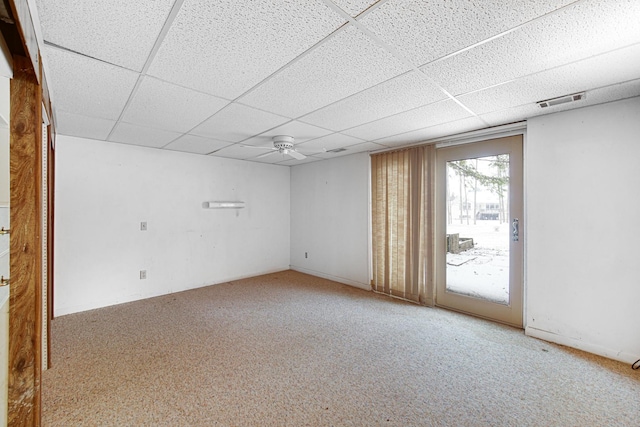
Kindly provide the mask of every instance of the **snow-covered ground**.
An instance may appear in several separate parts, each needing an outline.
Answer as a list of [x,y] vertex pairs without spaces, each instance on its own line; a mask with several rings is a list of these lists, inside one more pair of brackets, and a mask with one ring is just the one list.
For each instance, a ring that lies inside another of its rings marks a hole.
[[459,233],[460,238],[473,238],[475,248],[456,254],[447,253],[446,265],[447,291],[480,298],[505,305],[509,303],[509,236],[510,230],[508,222],[500,224],[498,220],[478,220],[475,226],[472,219],[468,220],[471,224],[467,225],[465,218],[463,225],[456,221],[452,224],[447,225],[447,234]]

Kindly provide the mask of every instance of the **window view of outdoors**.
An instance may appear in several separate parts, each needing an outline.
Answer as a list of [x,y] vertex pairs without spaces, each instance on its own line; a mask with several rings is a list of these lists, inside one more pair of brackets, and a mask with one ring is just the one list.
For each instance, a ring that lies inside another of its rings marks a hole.
[[509,256],[510,230],[508,206],[509,180],[509,154],[447,162],[446,210],[447,220],[446,233],[447,243],[446,266],[446,291],[509,305]]

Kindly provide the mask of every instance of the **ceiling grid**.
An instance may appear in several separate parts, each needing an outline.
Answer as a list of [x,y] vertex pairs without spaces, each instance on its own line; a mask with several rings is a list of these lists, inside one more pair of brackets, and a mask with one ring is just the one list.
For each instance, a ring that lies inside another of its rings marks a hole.
[[[71,136],[289,166],[356,153],[406,145],[523,120],[539,115],[640,95],[640,2],[633,0],[508,0],[473,2],[462,0],[312,0],[305,2],[214,0],[86,0],[36,0],[45,46],[42,56],[49,74],[58,132]],[[297,149],[308,156],[302,160],[275,154],[272,138],[278,135],[293,135]],[[535,102],[585,90],[586,99],[541,110]]]

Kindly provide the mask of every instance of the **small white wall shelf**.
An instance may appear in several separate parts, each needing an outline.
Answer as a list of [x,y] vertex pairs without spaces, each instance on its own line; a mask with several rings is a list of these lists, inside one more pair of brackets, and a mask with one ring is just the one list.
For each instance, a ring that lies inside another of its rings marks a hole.
[[208,201],[203,203],[203,208],[208,209],[237,209],[245,207],[245,202],[241,201]]

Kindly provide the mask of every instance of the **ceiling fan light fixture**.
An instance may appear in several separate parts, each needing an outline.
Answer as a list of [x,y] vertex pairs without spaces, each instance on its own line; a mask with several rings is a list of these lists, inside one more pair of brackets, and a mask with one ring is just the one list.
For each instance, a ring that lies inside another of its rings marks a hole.
[[540,108],[544,108],[582,100],[586,98],[586,92],[575,93],[575,94],[568,95],[541,101],[536,102]]

